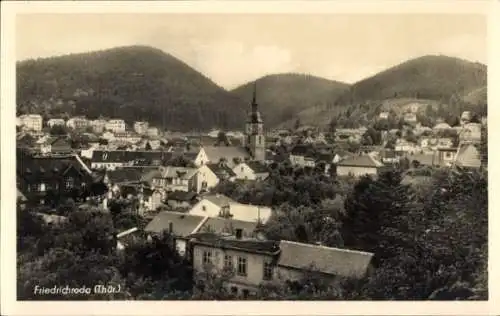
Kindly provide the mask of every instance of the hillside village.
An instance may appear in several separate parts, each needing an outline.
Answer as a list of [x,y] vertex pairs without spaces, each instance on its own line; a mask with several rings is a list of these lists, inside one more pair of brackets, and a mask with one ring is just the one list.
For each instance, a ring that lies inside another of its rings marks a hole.
[[[27,112],[16,117],[17,150],[16,163],[19,223],[39,228],[23,232],[18,243],[25,244],[37,239],[35,253],[22,254],[20,293],[26,298],[33,298],[29,288],[35,283],[50,284],[42,275],[50,265],[54,251],[68,251],[64,255],[94,256],[102,269],[91,268],[91,277],[126,284],[128,291],[103,298],[239,299],[266,298],[344,299],[375,298],[396,299],[404,295],[419,299],[476,299],[485,295],[479,275],[484,258],[482,223],[470,222],[462,229],[473,237],[460,236],[453,249],[468,247],[467,241],[475,240],[474,261],[455,257],[455,253],[437,254],[430,247],[441,245],[440,233],[448,227],[441,217],[450,215],[448,207],[470,207],[466,193],[478,199],[471,203],[487,213],[487,199],[484,195],[487,164],[487,116],[481,111],[465,110],[457,118],[441,117],[433,104],[425,100],[409,100],[396,111],[381,107],[373,120],[359,127],[346,127],[336,116],[325,126],[307,125],[296,119],[287,127],[269,128],[259,105],[260,87],[254,83],[243,114],[247,118],[241,128],[220,127],[210,131],[182,132],[156,122],[125,120],[119,115],[91,119],[86,116],[43,115]],[[453,261],[454,267],[431,285],[420,269],[432,269],[416,259],[406,262],[409,273],[388,278],[402,259],[400,248],[411,250],[414,244],[422,245],[425,256],[436,256],[427,265]],[[116,273],[108,274],[107,269],[115,255],[121,260]],[[400,223],[412,226],[412,233],[423,239],[410,241]],[[47,265],[28,272],[32,260],[48,260]],[[395,284],[403,286],[412,281],[416,289],[401,293]],[[456,278],[455,271],[461,269],[474,272]],[[390,228],[400,234],[395,237],[377,226]],[[435,204],[449,198],[449,205]],[[463,209],[464,217],[470,216],[469,209]],[[74,90],[78,97],[86,91]]]

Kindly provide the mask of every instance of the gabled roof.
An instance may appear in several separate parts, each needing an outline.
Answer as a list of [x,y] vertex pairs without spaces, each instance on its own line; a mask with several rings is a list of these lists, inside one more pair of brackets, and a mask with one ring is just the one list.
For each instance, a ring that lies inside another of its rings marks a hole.
[[203,147],[208,158],[210,162],[215,163],[219,162],[221,158],[226,158],[226,160],[230,165],[234,160],[234,158],[238,158],[242,160],[242,161],[246,159],[251,157],[251,156],[247,149],[243,147],[229,146],[207,146]]
[[291,155],[298,156],[302,156],[306,155],[311,151],[312,147],[311,145],[300,144],[295,146],[294,146],[290,153]]
[[93,162],[110,163],[132,163],[135,165],[158,165],[162,163],[171,159],[172,153],[161,151],[122,151],[118,150],[104,151],[99,150],[93,152],[92,159]]
[[479,151],[474,144],[463,144],[459,149],[457,153],[455,162],[458,166],[472,168],[479,168],[481,165],[481,159]]
[[164,178],[178,178],[185,179],[187,180],[192,178],[198,171],[198,169],[194,168],[179,167],[167,166],[167,167],[161,169],[161,176]]
[[146,232],[159,234],[164,231],[168,231],[170,227],[170,224],[172,224],[172,234],[178,237],[185,237],[195,232],[195,230],[201,223],[206,217],[176,212],[164,211],[156,215],[151,222],[149,222],[145,229]]
[[333,160],[335,156],[333,153],[317,153],[319,154],[315,155],[316,161],[320,162],[320,161],[328,163],[331,163]]
[[247,161],[249,162],[245,162],[248,167],[254,171],[254,173],[269,173],[269,170],[267,166],[257,161]]
[[16,156],[17,164],[16,163],[17,175],[23,178],[27,181],[33,183],[60,177],[64,175],[65,172],[71,168],[74,168],[82,174],[82,176],[91,176],[91,174],[86,166],[76,157],[72,155],[62,156],[34,157],[28,154],[19,152]]
[[190,191],[189,192],[183,191],[175,191],[173,192],[168,194],[167,200],[179,201],[184,202],[189,202],[194,200],[197,196],[198,195],[194,192]]
[[251,236],[256,229],[258,225],[256,222],[249,222],[237,220],[230,218],[214,217],[212,218],[208,218],[199,229],[199,232],[212,232],[217,234],[221,234],[225,233],[234,234],[237,229],[241,229],[245,236]]
[[312,266],[315,271],[333,275],[337,275],[347,277],[362,277],[366,272],[373,256],[372,253],[336,248],[301,243],[282,240],[279,245],[281,250],[280,258],[277,265],[297,269],[306,270]]
[[205,199],[220,207],[224,206],[225,205],[233,203],[237,203],[237,202],[230,198],[222,194],[208,194],[202,197]]
[[217,234],[211,233],[197,233],[190,236],[192,244],[198,244],[205,245],[217,248],[227,249],[231,249],[253,253],[259,253],[271,255],[277,255],[280,251],[279,247],[279,243],[275,241],[270,241],[258,240],[254,239],[248,240],[243,239],[241,240],[233,238],[225,238]]
[[371,167],[376,168],[385,166],[381,162],[369,155],[360,155],[362,156],[357,156],[348,158],[339,162],[337,165],[340,166],[345,166],[364,167]]
[[118,169],[111,171],[107,171],[107,176],[111,183],[117,183],[136,182],[140,182],[142,178],[143,173],[138,170],[135,168],[118,168]]
[[411,162],[414,160],[418,161],[419,163],[423,165],[432,166],[434,163],[434,158],[433,154],[416,154],[414,155],[408,155],[407,157],[410,161]]
[[236,175],[232,169],[227,166],[227,164],[221,163],[210,163],[205,165],[219,178],[231,177],[236,176]]

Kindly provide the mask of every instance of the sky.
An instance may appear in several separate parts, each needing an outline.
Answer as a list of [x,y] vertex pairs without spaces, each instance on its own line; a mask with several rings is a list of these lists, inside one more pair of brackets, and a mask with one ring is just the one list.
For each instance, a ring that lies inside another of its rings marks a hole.
[[484,16],[469,14],[394,14],[390,15],[318,14],[165,14],[39,14],[19,14],[16,18],[16,54],[17,60],[92,51],[120,46],[137,45],[153,46],[180,59],[226,89],[230,89],[268,74],[295,72],[303,73],[349,83],[353,83],[407,60],[429,54],[442,54],[487,64],[487,21]]

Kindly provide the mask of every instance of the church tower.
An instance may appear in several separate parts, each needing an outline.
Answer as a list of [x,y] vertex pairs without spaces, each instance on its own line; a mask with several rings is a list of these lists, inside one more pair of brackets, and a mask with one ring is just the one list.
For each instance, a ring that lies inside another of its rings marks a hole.
[[263,121],[260,113],[258,110],[258,105],[256,101],[256,84],[254,83],[253,97],[251,105],[251,111],[248,116],[246,123],[246,130],[245,128],[246,139],[245,143],[248,149],[252,155],[253,159],[257,161],[264,161],[266,149],[265,144],[265,139],[263,127]]

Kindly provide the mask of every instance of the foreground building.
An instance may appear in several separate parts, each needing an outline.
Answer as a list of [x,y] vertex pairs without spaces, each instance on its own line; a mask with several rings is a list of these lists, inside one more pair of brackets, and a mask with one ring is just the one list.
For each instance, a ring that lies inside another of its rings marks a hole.
[[192,260],[197,286],[203,290],[203,283],[208,275],[217,275],[225,277],[224,286],[231,293],[245,297],[258,290],[261,285],[283,285],[287,283],[299,282],[311,274],[318,274],[325,280],[333,284],[338,277],[360,278],[369,272],[373,254],[365,252],[287,241],[275,241],[241,238],[237,236],[224,236],[207,233],[199,233],[191,236],[188,246]]

